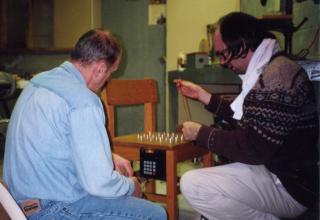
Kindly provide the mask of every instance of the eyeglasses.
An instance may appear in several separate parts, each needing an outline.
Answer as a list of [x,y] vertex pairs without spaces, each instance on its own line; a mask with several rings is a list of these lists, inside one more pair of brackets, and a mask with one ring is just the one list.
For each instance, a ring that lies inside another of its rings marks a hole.
[[215,59],[216,58],[220,58],[218,59],[222,60],[220,59],[227,60],[228,52],[229,54],[229,49],[227,48],[224,49],[219,51],[216,50],[213,54]]

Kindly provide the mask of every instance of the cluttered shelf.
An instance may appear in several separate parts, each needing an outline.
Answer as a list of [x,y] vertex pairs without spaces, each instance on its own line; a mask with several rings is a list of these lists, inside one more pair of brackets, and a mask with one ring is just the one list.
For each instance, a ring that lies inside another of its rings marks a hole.
[[0,48],[0,54],[6,55],[19,54],[62,54],[69,53],[71,52],[71,48],[19,48],[15,49],[9,48],[11,49],[5,48]]

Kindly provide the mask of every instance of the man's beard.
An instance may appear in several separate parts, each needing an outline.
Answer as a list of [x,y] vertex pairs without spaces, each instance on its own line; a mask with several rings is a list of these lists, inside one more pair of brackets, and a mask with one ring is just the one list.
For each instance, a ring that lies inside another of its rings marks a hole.
[[235,70],[231,70],[237,75],[243,75],[246,73],[238,69]]
[[224,68],[226,68],[230,70],[236,74],[237,75],[242,75],[246,73],[238,69],[233,69],[229,67],[229,64],[219,64]]

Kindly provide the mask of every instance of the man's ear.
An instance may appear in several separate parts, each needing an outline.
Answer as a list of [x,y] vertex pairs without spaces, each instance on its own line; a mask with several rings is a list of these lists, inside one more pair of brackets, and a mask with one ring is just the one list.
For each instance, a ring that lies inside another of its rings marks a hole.
[[104,76],[107,70],[107,65],[104,63],[106,62],[100,61],[97,63],[97,76],[100,76],[98,77]]

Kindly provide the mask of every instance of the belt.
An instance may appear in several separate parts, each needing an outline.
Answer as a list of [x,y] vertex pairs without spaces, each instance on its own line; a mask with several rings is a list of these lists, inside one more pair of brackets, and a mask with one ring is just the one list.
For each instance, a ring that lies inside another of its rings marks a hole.
[[26,216],[28,217],[41,211],[41,209],[40,200],[38,199],[29,199],[31,200],[26,200],[20,203],[20,206],[22,210],[25,215]]

